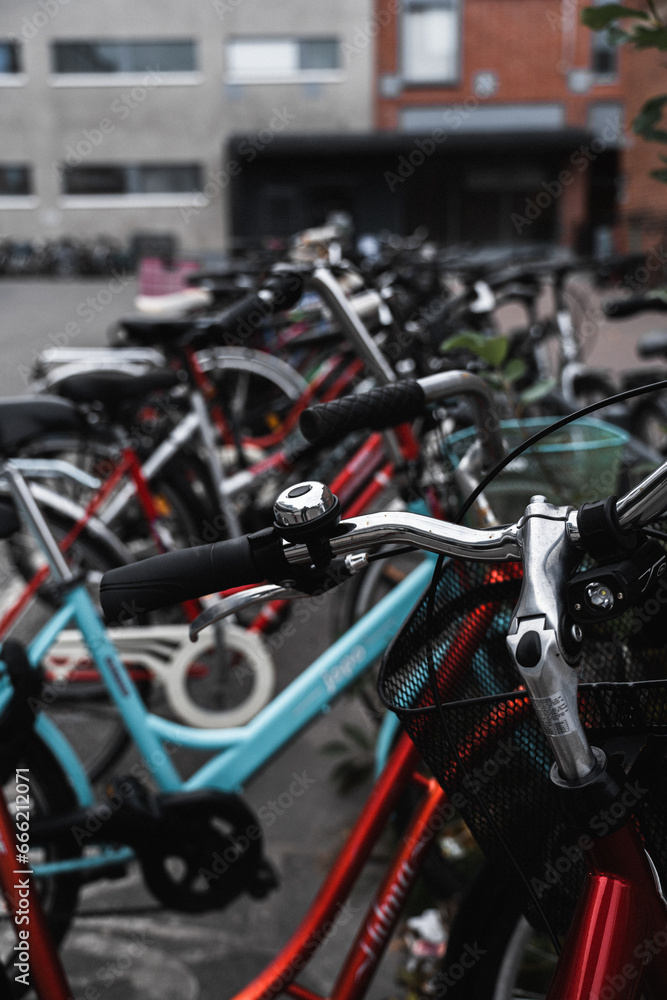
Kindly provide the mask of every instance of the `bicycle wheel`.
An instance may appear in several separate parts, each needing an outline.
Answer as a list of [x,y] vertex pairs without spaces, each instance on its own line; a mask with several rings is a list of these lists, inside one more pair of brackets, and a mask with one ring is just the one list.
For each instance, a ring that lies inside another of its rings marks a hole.
[[[158,512],[159,524],[168,531],[176,547],[197,544],[207,526],[213,525],[219,537],[224,537],[223,526],[216,521],[217,502],[204,465],[197,455],[184,451],[174,456],[156,475],[150,483],[152,498]],[[33,441],[22,453],[22,457],[64,460],[104,483],[114,472],[122,459],[117,442],[103,428],[98,434],[90,435],[60,433],[43,436]],[[137,497],[132,496],[110,522],[104,519],[104,505],[99,515],[112,533],[138,558],[156,554],[147,519]],[[55,493],[82,508],[94,497],[94,490],[68,478],[55,477],[39,480]],[[31,567],[18,566],[28,580]],[[44,512],[50,523],[48,507]]]
[[[8,748],[0,745],[0,776],[10,810],[14,815],[18,810],[16,802],[17,790],[16,769],[26,769],[23,773],[28,775],[30,831],[30,857],[31,867],[41,863],[54,862],[72,856],[74,848],[64,848],[53,843],[40,842],[37,821],[68,812],[76,808],[76,799],[67,778],[59,764],[46,746],[34,733],[17,755],[8,752]],[[77,874],[66,874],[36,879],[34,885],[39,895],[56,946],[62,940],[76,912],[80,880]],[[3,903],[0,907],[0,956],[13,983],[13,997],[21,997],[29,988],[15,981],[14,951],[15,939],[13,923]],[[25,806],[21,801],[20,810],[25,811]]]
[[198,357],[201,365],[217,387],[223,408],[241,441],[263,447],[277,442],[281,436],[281,427],[295,404],[306,391],[308,384],[302,376],[282,360],[264,352],[248,348],[236,348],[230,347],[201,352]]
[[535,931],[521,913],[521,903],[516,887],[516,880],[505,872],[498,872],[490,862],[486,862],[463,898],[453,923],[446,955],[440,971],[433,981],[435,995],[444,992],[454,1000],[513,1000],[520,997],[541,1000],[546,997],[556,964],[556,956],[548,934]]

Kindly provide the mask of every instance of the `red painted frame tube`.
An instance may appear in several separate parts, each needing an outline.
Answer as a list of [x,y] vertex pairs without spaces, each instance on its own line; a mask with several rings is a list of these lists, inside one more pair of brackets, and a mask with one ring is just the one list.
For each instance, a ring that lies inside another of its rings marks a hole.
[[[0,883],[3,895],[14,918],[14,927],[18,942],[19,931],[28,931],[29,937],[21,939],[28,944],[31,985],[35,987],[38,996],[54,1000],[70,1000],[73,995],[58,953],[51,936],[35,884],[28,865],[23,868],[17,862],[18,853],[16,844],[14,824],[4,794],[0,789]],[[29,923],[23,919],[27,915]]]
[[366,805],[304,919],[279,954],[234,1000],[267,1000],[285,991],[326,937],[328,924],[335,924],[335,919],[385,826],[401,793],[419,762],[418,752],[406,735],[402,735],[384,770],[372,790]]
[[444,822],[438,814],[441,807],[447,803],[447,796],[434,779],[430,779],[428,791],[414,815],[400,846],[367,912],[345,964],[331,993],[331,1000],[361,1000],[370,984],[402,913],[403,906],[419,875],[424,856],[431,842]]
[[654,874],[636,829],[630,822],[618,830],[595,842],[587,854],[591,866],[548,993],[548,1000],[631,1000],[639,996],[644,982],[651,988],[651,996],[667,997],[667,905],[660,899]]

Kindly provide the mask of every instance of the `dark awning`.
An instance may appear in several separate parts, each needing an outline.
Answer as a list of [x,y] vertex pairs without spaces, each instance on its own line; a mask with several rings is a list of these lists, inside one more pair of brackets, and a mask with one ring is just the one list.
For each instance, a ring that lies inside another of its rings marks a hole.
[[231,136],[228,142],[228,149],[233,156],[242,144],[241,154],[251,145],[256,151],[256,157],[283,157],[293,155],[319,154],[329,157],[357,155],[398,154],[424,148],[424,144],[436,140],[433,152],[484,151],[499,153],[519,150],[524,154],[528,152],[567,152],[591,141],[594,134],[583,128],[568,127],[557,129],[486,132],[453,130],[440,135],[434,130],[422,133],[412,132],[331,133],[287,134],[270,133],[264,137],[262,131]]

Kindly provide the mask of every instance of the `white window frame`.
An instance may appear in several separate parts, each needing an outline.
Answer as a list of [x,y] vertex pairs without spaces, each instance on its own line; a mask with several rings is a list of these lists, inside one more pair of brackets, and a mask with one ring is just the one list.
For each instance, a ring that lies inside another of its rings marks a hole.
[[[405,87],[454,86],[460,83],[461,75],[462,51],[462,8],[463,0],[404,0],[400,29],[400,56],[401,74]],[[453,10],[456,21],[456,44],[452,71],[440,75],[416,76],[410,74],[409,65],[409,33],[408,20],[410,13],[419,10],[426,10],[430,8],[436,10]]]
[[[239,70],[231,67],[230,48],[236,44],[278,44],[291,45],[298,57],[298,47],[301,42],[324,40],[324,37],[294,36],[236,36],[228,39],[225,48],[225,82],[229,84],[246,85],[290,83],[338,83],[345,80],[346,74],[342,67],[327,69],[298,69],[298,58],[294,60],[295,67],[284,72],[262,73],[251,70]],[[334,40],[332,35],[325,40]],[[340,47],[340,38],[336,40]]]

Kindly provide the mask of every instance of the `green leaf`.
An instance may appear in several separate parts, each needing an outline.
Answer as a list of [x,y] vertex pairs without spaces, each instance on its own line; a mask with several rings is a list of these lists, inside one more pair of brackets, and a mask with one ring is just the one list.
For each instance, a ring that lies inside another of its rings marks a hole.
[[661,51],[667,51],[667,27],[646,28],[642,25],[636,27],[631,37],[631,40],[634,47],[641,50],[651,47],[656,48]]
[[627,43],[632,37],[629,33],[614,25],[607,29],[607,39],[610,44],[616,46]]
[[507,353],[508,347],[508,341],[506,337],[490,337],[471,331],[466,331],[453,336],[440,345],[440,350],[444,352],[455,350],[467,350],[493,367],[497,367],[501,365]]
[[528,405],[539,400],[556,387],[557,383],[556,379],[549,378],[535,383],[520,394],[520,402],[524,405]]
[[508,361],[503,370],[503,376],[506,381],[511,383],[519,379],[526,373],[526,364],[524,360],[520,358],[513,358]]
[[664,110],[667,103],[667,93],[648,99],[643,105],[632,123],[633,132],[649,140],[667,142],[667,130],[656,127],[662,120]]
[[597,6],[584,8],[581,13],[581,19],[582,23],[593,30],[601,30],[607,27],[613,22],[619,19],[628,18],[633,18],[648,19],[648,13],[613,3]]

